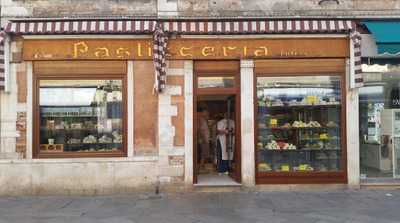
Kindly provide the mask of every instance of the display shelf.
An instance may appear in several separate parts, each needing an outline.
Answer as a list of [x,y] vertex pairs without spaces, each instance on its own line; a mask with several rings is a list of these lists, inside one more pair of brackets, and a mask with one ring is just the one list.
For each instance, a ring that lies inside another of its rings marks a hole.
[[55,115],[51,116],[43,115],[42,118],[96,118],[99,116],[95,115],[78,115],[74,116],[70,115],[65,115],[53,116]]
[[270,106],[264,105],[258,105],[258,108],[261,109],[288,109],[292,108],[294,109],[299,108],[297,109],[306,108],[340,108],[341,106],[341,104],[339,103],[337,104],[325,104],[307,105],[275,105]]
[[284,151],[293,152],[325,152],[336,151],[340,151],[342,150],[338,148],[336,149],[291,149],[293,150],[287,149],[258,149],[258,151],[269,151],[286,152]]
[[289,127],[259,127],[259,130],[283,130],[287,131],[294,130],[328,130],[326,129],[333,130],[337,130],[340,128],[338,127],[327,127],[321,126],[323,127]]
[[123,129],[121,128],[113,128],[112,131],[106,131],[102,129],[90,128],[84,128],[78,129],[78,128],[60,129],[55,129],[43,128],[43,127],[39,129],[42,131],[46,131],[50,132],[55,131],[53,132],[60,131],[58,132],[67,131],[84,131],[97,132],[99,134],[110,134],[114,131],[120,131]]

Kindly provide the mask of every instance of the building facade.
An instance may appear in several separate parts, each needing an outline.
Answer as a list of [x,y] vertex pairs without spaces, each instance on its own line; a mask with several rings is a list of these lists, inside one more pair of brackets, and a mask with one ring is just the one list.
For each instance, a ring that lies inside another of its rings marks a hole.
[[[164,189],[179,190],[201,185],[219,184],[221,178],[205,177],[201,161],[204,156],[204,142],[200,135],[202,112],[205,108],[210,116],[207,123],[210,133],[214,128],[219,129],[217,122],[223,113],[234,122],[234,128],[227,135],[234,152],[228,153],[230,184],[251,189],[260,185],[315,184],[330,184],[359,187],[367,170],[391,171],[396,178],[397,147],[371,140],[383,137],[388,142],[396,137],[390,133],[374,135],[369,123],[383,108],[394,117],[395,107],[382,104],[367,88],[373,85],[375,90],[384,86],[374,73],[386,71],[395,82],[396,66],[386,65],[377,51],[380,42],[372,38],[374,21],[381,18],[396,19],[399,15],[400,4],[396,1],[379,2],[351,1],[289,1],[251,1],[245,4],[241,1],[142,1],[81,1],[76,5],[71,5],[66,1],[2,1],[2,13],[4,68],[1,96],[0,157],[0,194],[24,194],[73,193],[96,194]],[[215,137],[210,137],[207,142],[213,152],[208,152],[210,165],[218,159]],[[386,91],[390,102],[396,99],[396,88]],[[391,39],[382,44],[396,50],[396,40]],[[378,57],[384,67],[371,64]],[[367,126],[362,122],[368,115]],[[365,99],[367,111],[362,110]]]

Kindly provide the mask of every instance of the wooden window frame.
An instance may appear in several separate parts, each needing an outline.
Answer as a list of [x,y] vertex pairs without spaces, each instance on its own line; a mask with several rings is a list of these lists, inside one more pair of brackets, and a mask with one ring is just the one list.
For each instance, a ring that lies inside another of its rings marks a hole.
[[[265,60],[255,61],[255,71],[253,87],[254,93],[254,123],[255,172],[256,184],[315,184],[338,183],[347,183],[347,136],[346,109],[347,101],[346,84],[345,59],[305,59],[301,60],[297,59],[287,59],[283,60]],[[340,170],[336,171],[328,171],[324,172],[320,171],[300,172],[258,172],[258,153],[257,149],[258,127],[257,122],[258,112],[257,93],[257,77],[278,77],[280,76],[285,77],[318,76],[335,76],[340,78],[341,96],[341,115],[340,119],[341,123],[340,129],[341,143],[341,147]],[[287,69],[282,65],[281,69],[268,69],[268,65],[275,62],[286,64]],[[316,66],[310,69],[304,66],[303,65],[311,62],[323,64],[320,66]],[[324,64],[331,64],[322,69]],[[300,72],[294,73],[293,70],[299,70]],[[259,66],[257,69],[257,63]]]
[[[127,74],[122,72],[118,72],[110,74],[103,74],[96,71],[94,75],[87,72],[79,73],[79,69],[71,74],[64,74],[66,73],[57,74],[57,70],[53,73],[47,73],[41,74],[35,71],[35,64],[34,62],[33,83],[33,98],[32,102],[33,112],[33,145],[32,152],[33,158],[86,158],[109,157],[127,157],[127,128],[128,130],[127,121],[128,110],[127,99]],[[40,106],[39,104],[40,100],[39,96],[40,86],[40,80],[100,80],[98,79],[107,80],[122,80],[122,96],[123,100],[122,105],[123,106],[122,113],[122,150],[117,151],[103,152],[56,152],[52,153],[48,152],[44,153],[40,153]],[[97,62],[101,64],[103,62]]]

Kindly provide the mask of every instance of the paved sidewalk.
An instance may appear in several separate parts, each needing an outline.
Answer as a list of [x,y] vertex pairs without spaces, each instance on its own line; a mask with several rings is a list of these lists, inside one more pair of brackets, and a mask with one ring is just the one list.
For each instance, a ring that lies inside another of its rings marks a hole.
[[400,222],[400,190],[362,190],[358,191],[342,190],[336,190],[327,192],[320,191],[310,192],[287,191],[273,192],[246,192],[224,193],[194,193],[153,195],[149,194],[121,195],[90,197],[69,197],[61,196],[39,197],[0,197],[0,223],[10,222],[23,223],[59,223],[63,222],[70,223],[175,223],[233,223],[240,222],[259,223],[263,222],[270,223],[389,223]]

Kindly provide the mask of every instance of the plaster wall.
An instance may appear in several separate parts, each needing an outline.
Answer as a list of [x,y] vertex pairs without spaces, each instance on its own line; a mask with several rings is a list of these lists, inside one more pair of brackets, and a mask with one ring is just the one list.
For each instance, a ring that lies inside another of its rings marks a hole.
[[100,0],[96,1],[86,0],[75,1],[71,0],[1,0],[3,23],[9,18],[20,17],[50,18],[57,17],[61,18],[76,17],[181,17],[195,18],[200,17],[283,17],[382,17],[400,17],[400,1],[396,0],[266,0],[159,0]]

